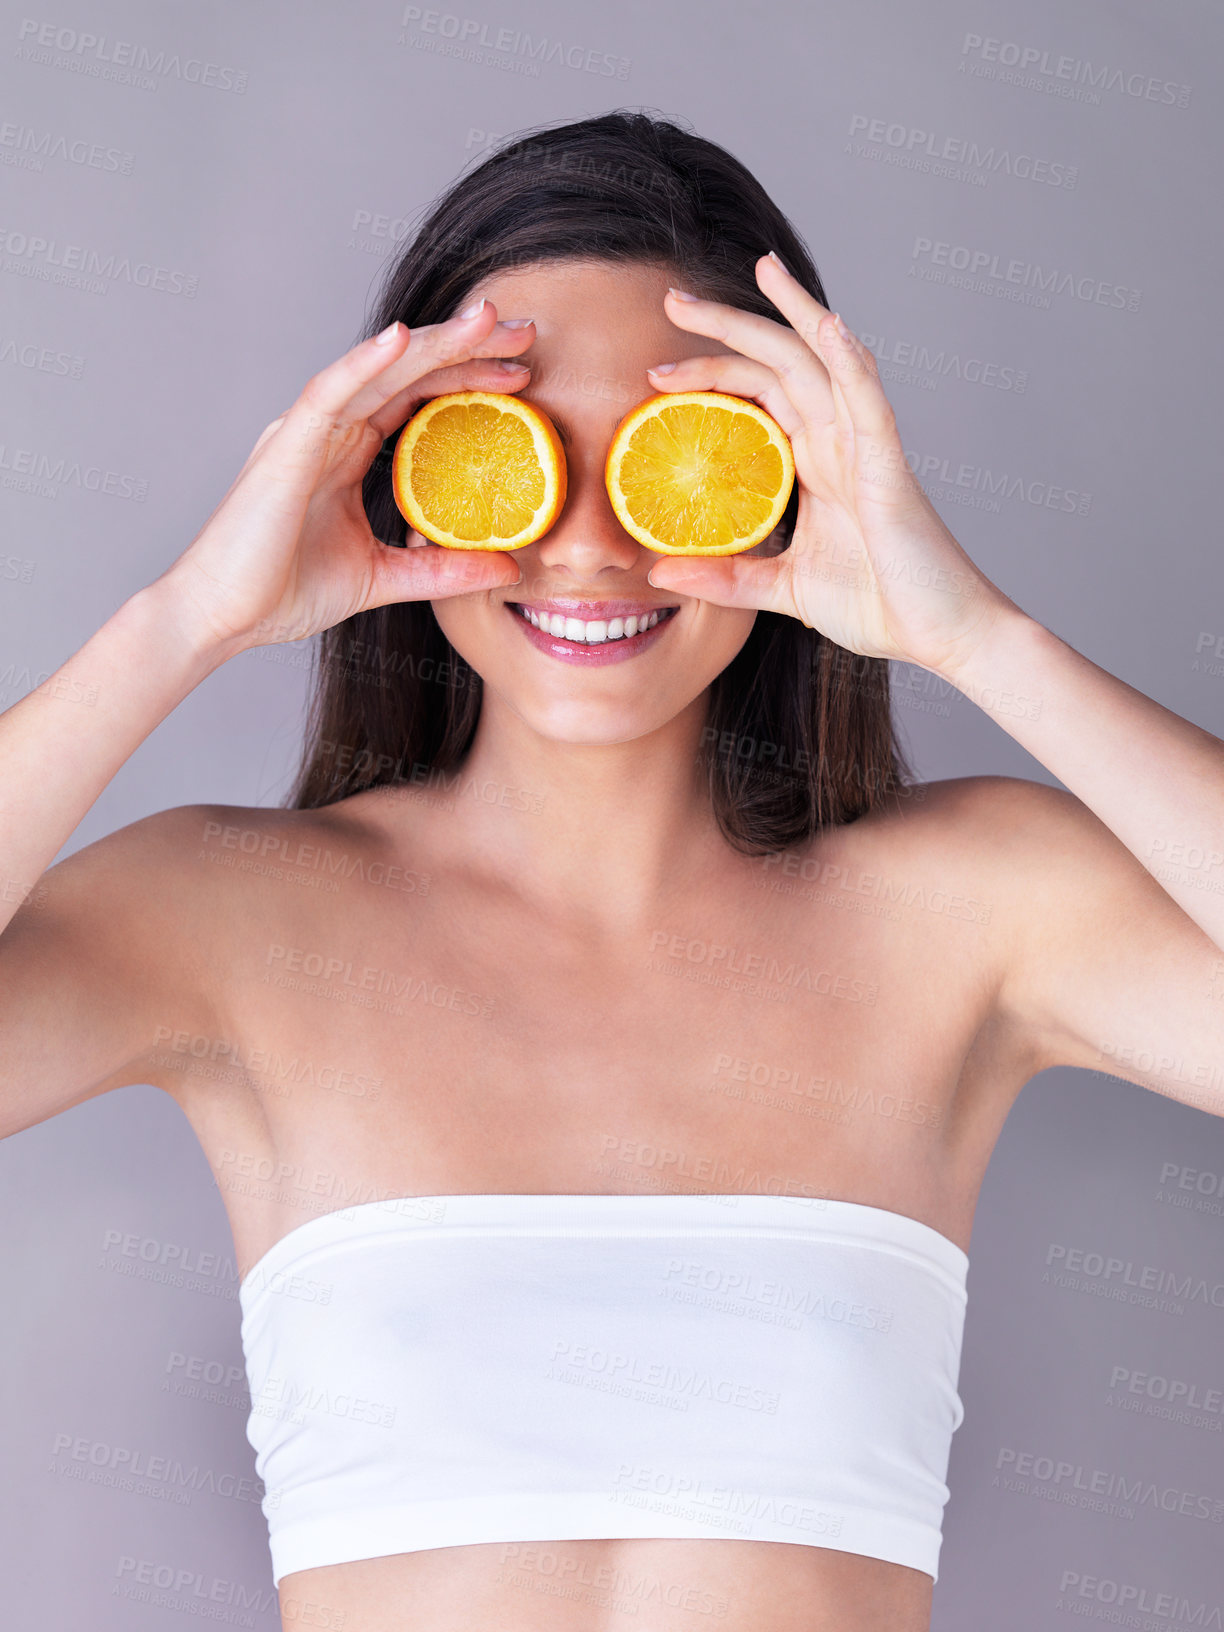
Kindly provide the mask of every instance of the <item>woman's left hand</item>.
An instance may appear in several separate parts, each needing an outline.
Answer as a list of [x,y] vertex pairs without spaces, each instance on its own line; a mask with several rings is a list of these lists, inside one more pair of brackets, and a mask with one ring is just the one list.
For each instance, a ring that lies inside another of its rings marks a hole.
[[906,462],[891,405],[884,395],[873,354],[773,258],[763,255],[755,266],[758,285],[791,326],[714,301],[664,297],[667,316],[677,327],[724,343],[732,352],[690,357],[661,377],[649,371],[657,391],[721,391],[755,401],[776,419],[792,444],[799,492],[796,524],[789,548],[768,557],[752,552],[724,557],[659,557],[649,572],[652,584],[720,604],[788,613],[855,654],[907,661],[951,676],[1002,613],[1016,605],[980,572],[942,522]]

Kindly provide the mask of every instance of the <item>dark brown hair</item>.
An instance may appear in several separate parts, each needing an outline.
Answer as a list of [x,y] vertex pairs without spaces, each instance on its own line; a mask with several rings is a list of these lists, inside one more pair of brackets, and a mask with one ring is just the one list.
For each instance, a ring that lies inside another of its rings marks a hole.
[[[570,258],[663,265],[693,292],[784,322],[756,285],[754,262],[772,247],[803,286],[828,306],[819,274],[802,239],[750,172],[725,149],[659,116],[618,110],[575,122],[534,128],[507,142],[460,177],[432,207],[388,270],[362,339],[398,319],[411,327],[445,321],[480,281],[499,271]],[[907,785],[909,773],[893,727],[888,662],[854,654],[786,615],[762,610],[741,650],[708,687],[708,711],[699,751],[717,821],[730,846],[750,856],[773,853],[861,815]],[[483,683],[447,641],[427,601],[391,604],[354,615],[324,632],[315,650],[314,689],[303,760],[286,807],[313,809],[377,785],[434,783],[460,768],[475,734]],[[402,547],[407,529],[392,496],[388,470],[398,431],[386,440],[363,482],[363,500],[375,537]],[[780,527],[788,545],[798,508],[796,487]]]

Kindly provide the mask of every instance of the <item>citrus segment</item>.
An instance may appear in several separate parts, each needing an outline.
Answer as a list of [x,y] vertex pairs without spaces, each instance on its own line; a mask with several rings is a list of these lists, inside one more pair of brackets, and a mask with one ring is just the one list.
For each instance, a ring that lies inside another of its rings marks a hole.
[[794,483],[794,461],[789,442],[777,421],[751,401],[719,392],[659,393],[638,405],[619,423],[605,460],[605,483],[618,520],[637,541],[659,553],[720,556],[745,551],[763,540],[779,524]]
[[560,439],[548,416],[529,402],[501,393],[469,391],[445,394],[426,402],[405,426],[397,442],[392,462],[392,486],[396,504],[409,525],[430,541],[448,548],[502,550],[518,548],[535,541],[552,526],[565,501],[566,467]]

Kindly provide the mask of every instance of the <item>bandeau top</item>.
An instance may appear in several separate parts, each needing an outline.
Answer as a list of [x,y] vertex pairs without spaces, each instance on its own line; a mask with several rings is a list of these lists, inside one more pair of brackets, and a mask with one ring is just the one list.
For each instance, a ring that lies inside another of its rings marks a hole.
[[964,1416],[958,1386],[968,1255],[934,1228],[889,1210],[851,1202],[776,1195],[466,1194],[368,1202],[320,1215],[290,1231],[260,1258],[240,1283],[241,1336],[251,1397],[247,1434],[263,1484],[274,1580],[306,1568],[460,1544],[610,1538],[725,1538],[803,1543],[893,1561],[937,1576],[951,1437]]

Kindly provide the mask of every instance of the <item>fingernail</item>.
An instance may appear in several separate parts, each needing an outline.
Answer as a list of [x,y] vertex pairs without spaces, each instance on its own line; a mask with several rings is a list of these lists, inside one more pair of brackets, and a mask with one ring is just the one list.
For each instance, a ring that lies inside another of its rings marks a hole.
[[768,252],[769,257],[785,272],[790,275],[789,269],[773,249]]
[[838,313],[834,313],[834,319],[837,330],[842,339],[849,343],[852,341],[852,336],[850,331]]
[[487,297],[483,297],[480,302],[471,306],[460,313],[460,320],[469,320],[479,314],[487,303]]
[[520,372],[530,372],[528,366],[512,360],[502,359],[496,359],[493,364],[498,370],[509,373]]
[[646,371],[656,374],[667,374],[673,371],[677,365],[673,362],[662,365],[653,366]]
[[697,301],[698,297],[684,290],[669,286],[669,292],[678,298],[687,301]]
[[524,318],[514,318],[516,319],[501,320],[500,325],[507,329],[516,330],[524,328],[530,325],[535,320]]
[[383,345],[387,344],[394,339],[399,329],[400,325],[397,319],[385,329],[379,333],[374,338],[375,344],[379,345]]

